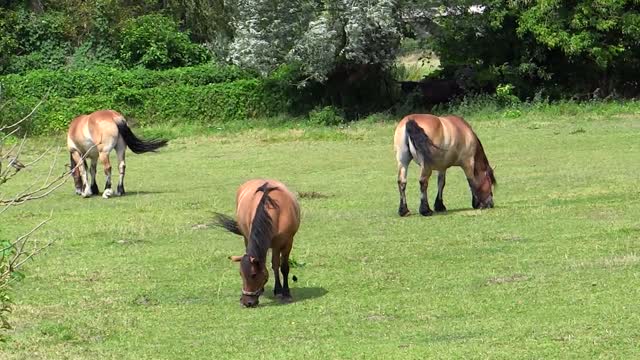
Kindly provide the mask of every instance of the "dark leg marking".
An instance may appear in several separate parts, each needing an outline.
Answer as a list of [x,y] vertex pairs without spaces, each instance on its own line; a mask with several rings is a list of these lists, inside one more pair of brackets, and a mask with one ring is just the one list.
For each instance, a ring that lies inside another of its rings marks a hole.
[[474,188],[473,185],[473,181],[470,179],[468,179],[468,181],[470,189],[472,196],[472,207],[473,209],[477,209],[480,207],[480,203],[475,194]]
[[446,183],[445,173],[439,171],[438,176],[438,191],[436,199],[434,204],[434,208],[436,212],[444,212],[447,210],[443,202],[443,190]]
[[427,193],[426,195],[427,190],[426,187],[428,180],[427,178],[419,180],[420,185],[420,189],[422,194],[420,204],[419,211],[421,215],[425,216],[429,216],[433,215],[433,211],[430,209],[427,198]]
[[92,194],[99,194],[99,189],[97,184],[94,178],[94,180],[91,186],[91,190]]
[[398,181],[398,186],[400,194],[400,203],[398,213],[400,216],[404,216],[408,215],[409,211],[406,200],[406,183],[407,182],[403,183],[400,181]]
[[283,259],[281,266],[281,270],[283,277],[283,285],[282,294],[285,299],[290,299],[291,297],[290,290],[288,282],[289,269],[289,265],[288,256],[287,258]]

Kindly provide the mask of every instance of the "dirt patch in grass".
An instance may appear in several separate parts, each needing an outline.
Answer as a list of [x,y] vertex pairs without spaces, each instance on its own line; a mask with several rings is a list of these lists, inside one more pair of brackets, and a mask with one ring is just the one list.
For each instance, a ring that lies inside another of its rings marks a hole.
[[302,192],[298,192],[298,197],[302,199],[321,199],[330,197],[330,195],[325,194],[314,191],[300,191]]
[[530,279],[530,277],[523,274],[514,274],[509,276],[503,277],[494,277],[487,280],[487,284],[490,285],[503,284],[507,283],[520,282],[526,281]]

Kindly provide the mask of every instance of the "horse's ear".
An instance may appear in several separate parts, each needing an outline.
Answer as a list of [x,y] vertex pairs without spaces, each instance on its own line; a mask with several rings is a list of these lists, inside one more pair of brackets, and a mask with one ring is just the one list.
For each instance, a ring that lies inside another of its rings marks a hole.
[[242,260],[242,256],[228,256],[230,257],[228,258],[234,262],[240,262]]

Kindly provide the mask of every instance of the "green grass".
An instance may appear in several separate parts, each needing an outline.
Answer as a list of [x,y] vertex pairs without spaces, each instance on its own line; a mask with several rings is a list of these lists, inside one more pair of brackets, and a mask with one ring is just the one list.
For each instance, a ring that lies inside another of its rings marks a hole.
[[[0,347],[1,359],[74,359],[363,358],[423,359],[428,358],[640,358],[640,287],[640,202],[638,182],[640,116],[634,103],[586,108],[522,108],[518,118],[504,112],[482,112],[469,117],[497,170],[496,209],[485,211],[470,210],[470,195],[461,169],[450,169],[444,198],[450,213],[427,218],[417,215],[399,219],[391,122],[374,120],[340,129],[321,128],[257,129],[178,138],[157,154],[128,155],[127,197],[108,199],[75,197],[70,183],[47,199],[17,207],[2,215],[1,237],[17,236],[53,212],[54,220],[36,235],[36,239],[56,239],[56,245],[26,267],[27,278],[15,287],[14,328]],[[232,215],[236,186],[251,177],[273,177],[308,195],[300,200],[304,219],[291,254],[298,265],[291,272],[300,280],[291,286],[295,303],[281,306],[268,293],[257,310],[239,307],[241,282],[237,267],[226,256],[242,253],[242,239],[208,226],[215,210]],[[418,202],[417,167],[410,166],[409,207],[416,214]],[[30,183],[36,168],[2,190],[9,194]],[[40,146],[64,141],[58,137],[34,141]],[[434,202],[435,176],[432,182],[430,202]]]

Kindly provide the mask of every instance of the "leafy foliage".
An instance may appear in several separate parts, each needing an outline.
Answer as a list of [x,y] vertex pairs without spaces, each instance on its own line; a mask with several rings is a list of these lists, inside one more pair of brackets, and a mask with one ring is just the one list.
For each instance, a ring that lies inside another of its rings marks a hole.
[[187,33],[179,32],[176,24],[172,19],[159,15],[145,15],[127,22],[122,32],[120,55],[124,64],[130,67],[140,65],[150,69],[163,69],[200,64],[208,60],[208,54],[205,48],[190,41]]
[[[640,73],[640,49],[637,45],[637,37],[640,26],[640,7],[637,2],[622,0],[607,2],[588,0],[573,2],[552,1],[536,2],[522,0],[510,1],[492,1],[479,8],[471,0],[457,0],[450,7],[420,14],[419,18],[427,21],[412,19],[412,24],[430,23],[429,31],[433,36],[433,44],[444,68],[443,76],[459,78],[469,90],[491,90],[501,83],[510,83],[514,85],[516,94],[522,97],[531,97],[540,89],[555,97],[564,92],[577,93],[590,93],[599,88],[602,94],[608,94],[615,90],[636,92],[634,80]],[[413,3],[434,3],[430,1],[415,1]]]
[[344,116],[342,115],[340,110],[332,106],[328,106],[321,108],[317,108],[313,110],[309,113],[309,121],[314,124],[322,125],[333,126],[339,125],[345,122]]
[[101,108],[115,108],[137,119],[139,124],[182,122],[205,123],[233,121],[243,121],[250,117],[273,115],[287,111],[294,102],[286,96],[289,88],[277,79],[261,79],[234,66],[217,66],[210,64],[196,67],[156,71],[141,69],[126,71],[109,68],[96,68],[92,70],[64,71],[33,71],[24,76],[12,75],[0,77],[7,103],[0,117],[0,125],[15,121],[14,114],[21,114],[31,109],[45,94],[49,95],[47,102],[41,106],[25,128],[32,133],[44,133],[64,130],[72,119],[80,114],[89,113]]

